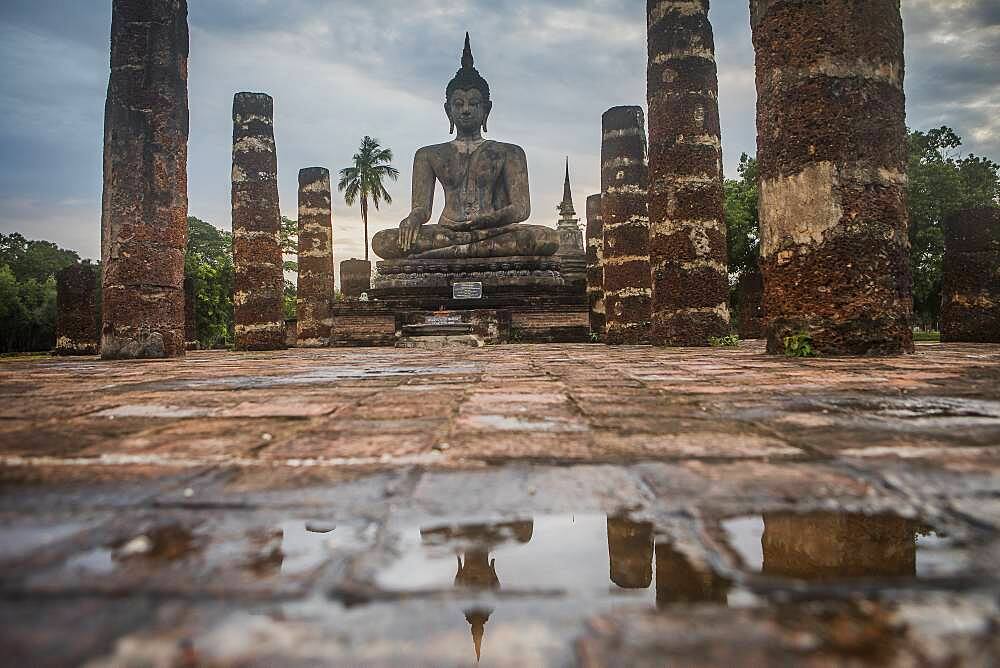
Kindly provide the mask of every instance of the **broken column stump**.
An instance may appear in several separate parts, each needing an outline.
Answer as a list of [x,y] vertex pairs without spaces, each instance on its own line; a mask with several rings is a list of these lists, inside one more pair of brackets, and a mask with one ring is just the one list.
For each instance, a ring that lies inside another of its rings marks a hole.
[[317,166],[300,170],[298,178],[298,275],[297,298],[297,347],[327,347],[330,342],[332,320],[330,308],[334,293],[334,276],[331,187],[329,170]]
[[985,342],[1000,343],[1000,208],[984,207],[961,211],[944,220],[944,236],[945,250],[942,272],[941,340],[949,342]]
[[587,261],[587,291],[589,310],[589,319],[591,334],[600,340],[604,340],[605,332],[604,273],[603,260],[603,221],[601,209],[601,194],[596,194],[588,197],[586,201],[586,239]]
[[710,338],[727,336],[730,332],[729,294],[718,93],[718,83],[712,27],[708,19],[709,0],[647,0],[648,49],[647,92],[649,115],[649,249],[652,274],[651,321],[651,342],[657,345],[708,346]]
[[183,276],[187,229],[188,58],[189,48],[186,0],[115,0],[112,4],[111,69],[105,113],[103,206],[102,211],[103,318],[100,353],[105,359],[166,358],[184,355],[184,309]]
[[183,285],[184,289],[185,303],[185,340],[186,350],[197,350],[199,346],[197,331],[196,306],[197,295],[196,294],[196,280],[192,277],[185,277]]
[[606,326],[606,342],[610,344],[636,344],[649,341],[651,279],[649,257],[649,222],[647,210],[648,166],[644,113],[639,106],[619,106],[607,110],[602,117],[601,185],[604,244],[604,287]]
[[235,325],[235,346],[237,350],[273,350],[285,348],[284,288],[283,259],[280,242],[280,216],[277,180],[277,161],[273,130],[273,99],[266,94],[243,92],[235,94],[233,110],[234,133],[233,140],[232,207],[235,277],[234,297]]
[[73,264],[56,273],[57,298],[56,327],[56,345],[53,354],[63,356],[86,355],[97,355],[99,347],[99,336],[97,320],[97,281],[96,272],[89,266]]
[[738,323],[738,335],[744,339],[756,339],[763,338],[765,334],[763,303],[763,277],[759,270],[745,272],[741,277],[737,290],[737,294],[739,302]]
[[903,32],[899,3],[891,0],[803,2],[751,0],[751,19],[756,57],[758,160],[760,179],[761,264],[765,280],[764,307],[768,321],[768,352],[779,353],[785,349],[785,337],[808,337],[819,354],[896,354],[912,351],[912,307],[908,233],[905,200],[906,134],[903,85]]
[[355,300],[371,289],[371,277],[372,267],[370,261],[351,258],[340,263],[341,291],[344,298]]

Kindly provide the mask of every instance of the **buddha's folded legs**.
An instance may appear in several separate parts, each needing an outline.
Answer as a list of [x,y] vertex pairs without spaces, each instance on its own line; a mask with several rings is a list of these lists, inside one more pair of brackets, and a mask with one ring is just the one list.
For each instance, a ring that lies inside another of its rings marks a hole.
[[373,237],[372,246],[376,254],[385,259],[400,259],[406,257],[430,259],[525,256],[549,256],[555,254],[559,246],[558,232],[554,229],[542,226],[518,224],[500,228],[467,232],[458,232],[439,225],[425,225],[421,227],[415,241],[407,253],[403,252],[399,245],[399,229],[382,230]]

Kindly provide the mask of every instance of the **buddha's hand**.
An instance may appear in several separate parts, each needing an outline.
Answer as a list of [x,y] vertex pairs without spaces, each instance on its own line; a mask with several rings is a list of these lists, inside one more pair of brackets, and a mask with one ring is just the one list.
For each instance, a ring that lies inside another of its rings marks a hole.
[[403,220],[399,226],[399,243],[400,249],[404,252],[408,252],[416,241],[421,225],[422,224],[411,216]]

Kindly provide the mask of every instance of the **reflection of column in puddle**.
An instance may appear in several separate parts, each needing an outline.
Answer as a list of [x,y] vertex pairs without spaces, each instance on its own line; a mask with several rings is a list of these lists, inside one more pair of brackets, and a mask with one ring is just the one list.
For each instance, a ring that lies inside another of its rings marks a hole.
[[660,543],[655,546],[656,570],[656,600],[658,606],[680,603],[715,602],[726,603],[730,583],[710,570],[699,570],[682,554],[668,544]]
[[626,518],[617,518],[607,517],[607,531],[610,568],[610,578],[617,586],[627,589],[644,589],[650,586],[652,578],[653,538],[653,527],[651,523],[641,523],[632,521]]
[[823,513],[803,514],[773,513],[764,515],[764,532],[762,540],[764,574],[811,580],[820,580],[846,577],[915,576],[917,522],[894,516],[870,516],[842,513]]
[[[456,543],[462,546],[456,554],[457,572],[454,581],[455,587],[476,590],[499,590],[501,586],[496,570],[496,562],[489,554],[498,546],[508,542],[529,543],[533,534],[533,520],[515,522],[421,529],[421,540],[426,545],[442,545]],[[477,661],[480,660],[485,627],[494,609],[486,607],[476,607],[464,611],[466,620],[470,625]]]

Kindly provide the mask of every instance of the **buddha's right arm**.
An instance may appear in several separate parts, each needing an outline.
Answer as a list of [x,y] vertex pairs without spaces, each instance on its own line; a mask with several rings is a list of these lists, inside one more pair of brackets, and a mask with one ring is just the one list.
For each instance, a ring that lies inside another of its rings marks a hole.
[[426,149],[419,149],[415,155],[412,176],[412,202],[411,211],[407,219],[420,225],[424,224],[430,219],[433,206],[435,179],[433,168]]

